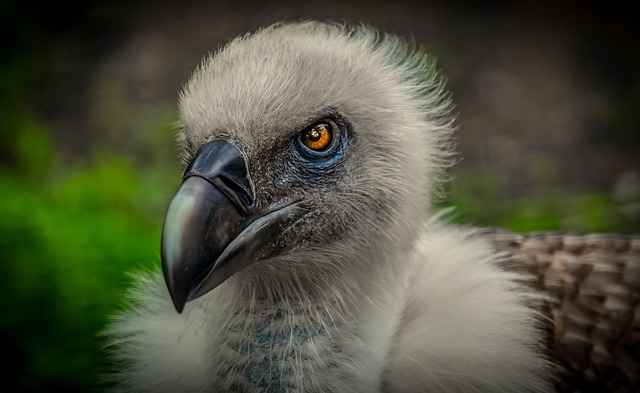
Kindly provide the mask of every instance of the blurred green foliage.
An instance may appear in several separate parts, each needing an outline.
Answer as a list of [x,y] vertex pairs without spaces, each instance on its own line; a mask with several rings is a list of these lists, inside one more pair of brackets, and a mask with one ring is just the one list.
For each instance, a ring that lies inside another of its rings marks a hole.
[[43,187],[26,185],[21,175],[1,176],[0,181],[0,246],[4,259],[0,274],[4,295],[0,301],[3,317],[0,322],[0,339],[11,362],[3,370],[2,381],[8,391],[88,391],[95,383],[96,372],[104,365],[100,350],[101,343],[96,333],[102,329],[108,317],[117,307],[127,282],[124,272],[136,268],[152,267],[157,264],[160,223],[156,214],[150,215],[142,199],[145,194],[159,192],[154,185],[143,182],[124,159],[109,159]]
[[3,131],[3,150],[9,152],[0,166],[0,247],[4,259],[0,267],[0,283],[3,293],[0,303],[0,341],[9,362],[0,373],[0,392],[92,391],[96,384],[97,375],[106,365],[102,350],[103,343],[98,334],[114,311],[122,305],[122,295],[128,283],[126,273],[138,269],[157,269],[159,258],[159,242],[162,212],[172,189],[178,179],[177,167],[175,176],[167,175],[157,168],[140,168],[133,165],[130,158],[109,153],[97,153],[93,161],[78,167],[66,167],[54,149],[47,131],[25,107],[18,111],[5,112],[4,117],[11,126],[12,133]]
[[[129,116],[142,124],[137,136],[120,129],[109,129],[96,123],[106,136],[102,148],[89,151],[91,159],[82,161],[63,156],[55,147],[51,125],[44,123],[37,113],[38,86],[43,71],[27,49],[16,47],[15,52],[6,51],[0,59],[0,118],[4,119],[0,125],[0,248],[3,260],[0,266],[0,316],[0,344],[6,359],[0,369],[0,392],[84,392],[99,390],[98,377],[108,366],[103,348],[105,339],[99,335],[110,317],[123,303],[123,295],[130,282],[127,274],[138,269],[159,269],[159,242],[163,213],[171,193],[179,181],[179,168],[174,156],[173,132],[174,112],[172,108],[161,108],[146,115],[114,112],[115,108],[126,107],[125,97],[117,90],[106,90],[107,95],[95,99],[96,103],[112,101],[113,105],[96,105],[95,116],[103,118]],[[150,146],[155,151],[141,159],[137,153],[145,151],[144,146]],[[117,132],[122,137],[118,140],[108,140]],[[122,139],[127,141],[125,148],[120,148]],[[105,121],[114,128],[123,126]]]
[[449,186],[447,198],[438,204],[443,208],[453,208],[452,221],[463,224],[498,227],[520,232],[561,231],[578,233],[601,232],[610,232],[633,233],[640,231],[640,214],[635,210],[640,204],[636,195],[633,200],[617,200],[614,195],[599,191],[572,193],[562,188],[553,178],[546,173],[546,168],[538,168],[533,164],[533,169],[537,187],[530,195],[513,199],[502,194],[507,188],[504,177],[494,171],[482,168],[469,169],[458,172]]

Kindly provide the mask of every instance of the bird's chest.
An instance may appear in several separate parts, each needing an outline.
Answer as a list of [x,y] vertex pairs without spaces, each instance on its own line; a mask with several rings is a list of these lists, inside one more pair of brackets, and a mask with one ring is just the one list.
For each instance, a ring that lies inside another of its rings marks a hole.
[[[285,392],[322,392],[339,391],[336,380],[339,374],[345,374],[345,367],[338,367],[350,358],[341,345],[340,334],[335,323],[328,323],[319,314],[314,315],[298,310],[291,311],[275,310],[270,312],[240,315],[227,326],[215,354],[218,372],[217,388],[224,391],[280,393]],[[344,375],[340,375],[343,381],[351,379]]]

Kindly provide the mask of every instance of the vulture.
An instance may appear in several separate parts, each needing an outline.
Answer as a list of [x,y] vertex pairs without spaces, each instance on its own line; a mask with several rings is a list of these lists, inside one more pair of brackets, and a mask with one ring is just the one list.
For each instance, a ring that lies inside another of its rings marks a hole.
[[[107,376],[116,392],[392,392],[530,392],[585,391],[595,387],[632,391],[638,388],[640,237],[521,235],[497,230],[455,226],[433,206],[453,161],[451,100],[432,58],[397,38],[364,26],[351,27],[317,22],[278,23],[236,38],[200,64],[184,87],[179,99],[180,125],[179,138],[185,170],[179,188],[167,208],[161,240],[162,272],[137,274],[128,307],[114,318],[107,331],[116,371]],[[615,255],[609,263],[601,255]]]

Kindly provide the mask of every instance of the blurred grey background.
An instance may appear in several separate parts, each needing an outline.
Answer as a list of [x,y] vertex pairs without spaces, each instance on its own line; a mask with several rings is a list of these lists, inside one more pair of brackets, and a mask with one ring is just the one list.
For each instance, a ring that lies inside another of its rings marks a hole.
[[66,160],[84,160],[98,149],[111,149],[134,157],[140,165],[157,156],[158,143],[136,144],[136,140],[154,141],[154,130],[148,123],[170,119],[180,87],[204,55],[218,48],[233,37],[277,21],[308,19],[367,24],[403,37],[436,56],[452,91],[458,115],[458,152],[463,159],[452,173],[458,184],[462,182],[477,196],[502,204],[553,188],[572,195],[596,192],[629,202],[624,214],[640,215],[640,133],[638,121],[640,109],[640,62],[638,14],[631,2],[598,3],[537,1],[533,2],[402,2],[366,1],[344,2],[330,0],[301,2],[191,1],[93,2],[62,6],[57,3],[12,3],[9,11],[21,16],[10,22],[24,26],[12,45],[26,45],[39,75],[32,83],[32,99],[41,118],[49,124],[55,147],[63,152]]

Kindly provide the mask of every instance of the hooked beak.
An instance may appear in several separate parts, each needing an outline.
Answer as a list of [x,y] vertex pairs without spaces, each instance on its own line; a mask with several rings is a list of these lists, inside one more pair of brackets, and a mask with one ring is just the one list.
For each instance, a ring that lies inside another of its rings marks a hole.
[[285,249],[283,242],[278,241],[281,230],[302,215],[303,211],[298,199],[272,205],[259,211],[256,207],[253,185],[249,177],[246,160],[242,151],[238,146],[224,139],[215,139],[203,145],[185,171],[182,183],[169,205],[163,226],[161,254],[164,277],[174,305],[178,312],[182,312],[186,302],[201,296],[212,290],[241,269],[255,262],[281,254]]

